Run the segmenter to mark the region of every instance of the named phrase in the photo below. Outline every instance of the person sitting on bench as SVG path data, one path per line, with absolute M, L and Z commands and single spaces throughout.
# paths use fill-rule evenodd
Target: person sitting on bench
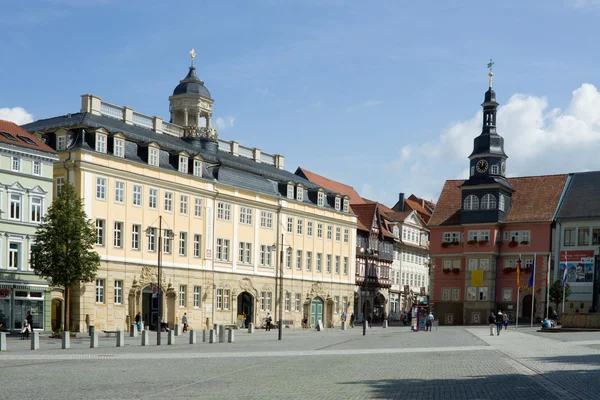
M 30 328 L 31 328 L 29 323 L 28 320 L 25 320 L 23 324 L 23 328 L 21 330 L 21 339 L 27 339 L 29 338 Z

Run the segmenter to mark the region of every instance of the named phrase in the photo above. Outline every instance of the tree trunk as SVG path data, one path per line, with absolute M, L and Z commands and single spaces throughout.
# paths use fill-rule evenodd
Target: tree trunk
M 69 286 L 65 287 L 65 331 L 69 331 L 70 333 L 70 291 Z

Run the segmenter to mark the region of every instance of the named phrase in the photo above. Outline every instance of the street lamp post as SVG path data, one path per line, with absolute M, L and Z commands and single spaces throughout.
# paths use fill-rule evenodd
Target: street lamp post
M 282 232 L 281 237 L 281 242 L 273 245 L 273 249 L 277 249 L 279 247 L 278 265 L 276 267 L 276 295 L 278 298 L 276 301 L 276 313 L 278 320 L 278 340 L 282 340 L 282 333 L 283 323 L 282 325 L 283 309 L 282 301 L 283 293 L 283 266 L 284 260 L 283 256 L 284 252 L 283 248 L 284 246 L 284 235 Z M 291 247 L 288 247 L 287 251 L 291 253 Z M 277 271 L 279 275 L 277 277 Z
M 158 284 L 157 293 L 158 302 L 157 317 L 157 345 L 161 345 L 162 316 L 162 290 L 161 286 L 162 274 L 162 256 L 163 234 L 162 222 L 163 218 L 162 216 L 159 216 L 158 241 L 158 252 L 157 275 Z M 172 229 L 165 229 L 164 232 L 166 238 L 172 240 L 174 236 Z M 149 226 L 146 230 L 146 234 L 150 236 L 155 228 Z

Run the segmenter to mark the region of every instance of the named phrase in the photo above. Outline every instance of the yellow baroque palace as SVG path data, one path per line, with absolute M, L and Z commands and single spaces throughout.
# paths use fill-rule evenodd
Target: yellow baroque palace
M 85 331 L 89 324 L 100 330 L 128 329 L 138 313 L 146 326 L 156 330 L 160 305 L 162 322 L 174 327 L 186 312 L 191 329 L 203 329 L 213 323 L 242 325 L 241 315 L 260 328 L 268 312 L 278 321 L 280 303 L 283 324 L 298 329 L 304 316 L 312 327 L 321 319 L 326 326 L 339 324 L 341 315 L 353 309 L 355 284 L 356 218 L 349 209 L 349 198 L 325 189 L 285 170 L 283 157 L 220 139 L 211 124 L 213 99 L 192 66 L 170 97 L 170 122 L 138 113 L 128 107 L 118 107 L 92 95 L 83 95 L 79 112 L 33 122 L 23 126 L 57 151 L 61 160 L 54 165 L 55 196 L 69 180 L 82 197 L 86 213 L 96 226 L 96 249 L 102 260 L 95 281 L 71 290 L 71 331 Z M 279 296 L 281 280 L 284 288 Z M 162 276 L 158 281 L 159 264 Z

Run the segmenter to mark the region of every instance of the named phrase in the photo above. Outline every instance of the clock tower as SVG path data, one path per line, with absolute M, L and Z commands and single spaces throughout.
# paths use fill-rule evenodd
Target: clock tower
M 489 63 L 489 88 L 485 95 L 483 105 L 483 124 L 481 134 L 475 138 L 473 151 L 470 155 L 469 179 L 465 181 L 461 187 L 462 193 L 461 224 L 504 222 L 510 208 L 513 188 L 506 178 L 506 161 L 508 157 L 504 151 L 504 140 L 496 131 L 497 106 L 496 95 L 492 88 L 492 80 L 493 74 L 491 70 L 493 62 Z

